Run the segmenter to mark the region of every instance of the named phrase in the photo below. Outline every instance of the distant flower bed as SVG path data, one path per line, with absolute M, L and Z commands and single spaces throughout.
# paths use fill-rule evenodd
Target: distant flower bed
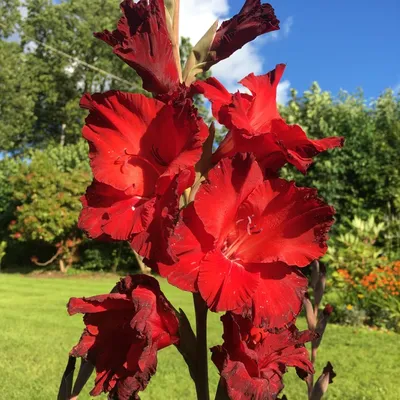
M 385 265 L 373 267 L 370 272 L 360 277 L 354 276 L 350 270 L 342 268 L 332 274 L 331 289 L 328 298 L 336 305 L 333 320 L 337 322 L 352 325 L 366 324 L 374 327 L 390 329 L 395 331 L 400 332 L 400 261 L 396 261 Z

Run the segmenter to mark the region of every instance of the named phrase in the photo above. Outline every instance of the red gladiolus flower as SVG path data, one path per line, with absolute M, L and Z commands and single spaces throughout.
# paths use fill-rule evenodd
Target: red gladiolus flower
M 182 289 L 194 292 L 198 291 L 213 311 L 233 311 L 237 313 L 252 314 L 255 325 L 279 328 L 291 322 L 300 312 L 303 296 L 307 286 L 307 279 L 296 268 L 303 267 L 326 252 L 327 232 L 332 224 L 334 210 L 319 199 L 314 189 L 298 188 L 293 183 L 281 179 L 265 180 L 260 167 L 253 157 L 239 154 L 234 159 L 223 159 L 208 173 L 208 181 L 199 189 L 194 202 L 185 208 L 171 240 L 171 248 L 180 261 L 173 265 L 158 264 L 159 272 L 172 284 Z
M 113 52 L 134 69 L 142 79 L 144 89 L 157 94 L 167 93 L 179 83 L 179 75 L 173 53 L 173 49 L 166 22 L 164 0 L 141 0 L 136 3 L 132 0 L 125 0 L 120 4 L 123 15 L 119 21 L 117 29 L 112 32 L 106 30 L 94 35 L 113 47 Z
M 232 95 L 214 78 L 210 78 L 203 82 L 198 81 L 194 84 L 197 90 L 205 95 L 213 104 L 213 115 L 230 130 L 213 157 L 215 164 L 223 157 L 233 156 L 237 152 L 252 152 L 268 174 L 272 176 L 284 165 L 288 162 L 292 164 L 304 174 L 312 162 L 312 158 L 325 150 L 342 146 L 344 141 L 343 137 L 333 137 L 316 140 L 308 139 L 301 127 L 297 125 L 288 125 L 279 114 L 276 102 L 276 95 L 278 84 L 283 74 L 285 68 L 285 64 L 278 64 L 276 69 L 263 76 L 249 75 L 240 82 L 251 91 L 251 95 L 238 92 Z
M 154 278 L 143 275 L 134 275 L 122 279 L 117 286 L 117 293 L 108 294 L 85 298 L 71 298 L 68 304 L 68 314 L 85 313 L 84 320 L 86 328 L 79 342 L 71 351 L 71 355 L 75 357 L 83 357 L 89 360 L 96 368 L 96 375 L 95 386 L 91 393 L 94 397 L 102 392 L 110 392 L 117 395 L 120 400 L 138 399 L 137 393 L 145 389 L 151 377 L 155 373 L 157 364 L 157 351 L 168 346 L 179 342 L 178 331 L 179 323 L 171 305 L 161 291 L 158 283 Z
M 230 399 L 235 400 L 274 400 L 284 387 L 282 378 L 288 366 L 296 367 L 307 373 L 313 373 L 313 367 L 304 344 L 312 340 L 316 336 L 310 331 L 299 332 L 294 325 L 278 333 L 272 333 L 253 328 L 248 320 L 228 313 L 221 318 L 224 326 L 224 342 L 222 346 L 212 347 L 212 359 L 219 370 Z
M 81 102 L 81 107 L 91 110 L 82 133 L 90 145 L 90 161 L 95 179 L 82 200 L 84 208 L 79 219 L 79 226 L 93 238 L 107 237 L 116 240 L 127 240 L 132 242 L 134 249 L 146 255 L 142 248 L 144 237 L 139 242 L 134 237 L 147 230 L 155 217 L 168 217 L 172 220 L 178 211 L 180 194 L 193 183 L 194 176 L 193 167 L 201 157 L 202 145 L 208 134 L 208 129 L 202 120 L 198 118 L 195 110 L 189 101 L 178 108 L 141 95 L 111 91 L 104 94 L 85 95 Z M 159 209 L 157 205 L 158 200 L 168 204 L 168 208 Z M 171 199 L 175 199 L 175 204 L 171 204 Z
M 275 15 L 274 10 L 270 4 L 261 4 L 261 0 L 247 0 L 238 14 L 228 20 L 223 22 L 217 31 L 210 48 L 210 66 L 222 60 L 227 58 L 247 43 L 253 40 L 257 37 L 261 35 L 272 31 L 279 30 L 279 21 Z

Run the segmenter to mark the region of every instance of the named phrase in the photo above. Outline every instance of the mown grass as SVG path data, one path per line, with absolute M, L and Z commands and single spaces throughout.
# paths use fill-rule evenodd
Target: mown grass
M 15 400 L 52 400 L 56 398 L 59 382 L 67 360 L 68 351 L 78 340 L 83 326 L 81 316 L 69 317 L 66 312 L 65 306 L 69 297 L 107 293 L 115 282 L 116 278 L 78 278 L 48 279 L 2 274 L 0 281 L 0 399 Z M 363 400 L 376 399 L 395 400 L 400 399 L 400 387 L 397 380 L 400 375 L 399 354 L 399 334 L 370 331 L 365 328 L 356 328 L 330 325 L 320 349 L 317 370 L 320 371 L 328 359 L 333 363 L 337 376 L 326 397 L 330 400 Z M 158 370 L 147 389 L 141 397 L 145 400 L 195 399 L 195 391 L 184 363 L 175 349 L 171 347 L 160 352 Z M 181 292 L 162 281 L 163 290 L 174 305 L 183 308 L 193 322 L 192 300 L 190 294 Z M 306 400 L 304 383 L 291 371 L 285 378 L 286 387 L 285 392 L 290 400 Z M 209 319 L 209 346 L 221 343 L 221 328 L 218 315 L 212 314 Z M 211 393 L 215 392 L 218 376 L 214 366 L 210 364 L 210 379 Z M 80 399 L 88 399 L 89 386 Z M 300 321 L 300 327 L 304 329 L 304 321 Z

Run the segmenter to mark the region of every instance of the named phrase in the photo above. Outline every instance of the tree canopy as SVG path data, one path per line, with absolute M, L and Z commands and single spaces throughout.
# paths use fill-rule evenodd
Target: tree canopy
M 343 149 L 335 150 L 319 156 L 318 162 L 310 168 L 306 176 L 298 178 L 299 184 L 319 187 L 321 195 L 334 205 L 337 210 L 338 218 L 345 217 L 352 218 L 356 215 L 367 218 L 372 211 L 382 216 L 389 213 L 398 215 L 400 211 L 400 164 L 398 160 L 398 150 L 400 146 L 400 97 L 395 95 L 392 90 L 388 90 L 375 100 L 368 103 L 361 92 L 354 95 L 344 92 L 335 97 L 323 90 L 315 82 L 310 89 L 300 96 L 292 90 L 292 98 L 287 106 L 281 111 L 291 122 L 300 124 L 311 138 L 319 138 L 333 136 L 344 136 L 346 140 Z M 289 177 L 294 176 L 294 171 L 285 171 Z

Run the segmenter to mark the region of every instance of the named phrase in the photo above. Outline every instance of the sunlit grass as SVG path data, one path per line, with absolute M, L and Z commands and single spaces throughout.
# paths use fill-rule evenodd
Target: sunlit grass
M 80 316 L 68 317 L 65 306 L 70 296 L 88 296 L 108 292 L 115 283 L 116 278 L 84 278 L 46 279 L 2 274 L 0 278 L 0 365 L 1 388 L 0 398 L 10 400 L 52 400 L 56 398 L 60 379 L 67 360 L 68 351 L 78 341 L 83 325 Z M 320 349 L 317 371 L 320 371 L 328 359 L 333 363 L 337 376 L 325 399 L 350 400 L 363 400 L 376 399 L 395 400 L 400 399 L 400 387 L 397 380 L 400 375 L 399 354 L 399 335 L 371 331 L 364 328 L 355 328 L 330 325 Z M 160 351 L 158 370 L 147 389 L 141 397 L 146 400 L 171 399 L 195 399 L 195 391 L 185 365 L 177 351 L 173 347 Z M 190 294 L 181 292 L 162 281 L 163 290 L 173 304 L 184 309 L 193 322 L 192 300 Z M 290 400 L 306 400 L 305 387 L 292 371 L 287 375 L 285 392 Z M 209 319 L 209 347 L 221 343 L 221 328 L 218 315 L 212 314 Z M 211 392 L 215 392 L 218 376 L 215 367 L 210 363 Z M 80 399 L 88 399 L 89 386 Z M 304 321 L 300 321 L 300 327 L 304 329 Z

